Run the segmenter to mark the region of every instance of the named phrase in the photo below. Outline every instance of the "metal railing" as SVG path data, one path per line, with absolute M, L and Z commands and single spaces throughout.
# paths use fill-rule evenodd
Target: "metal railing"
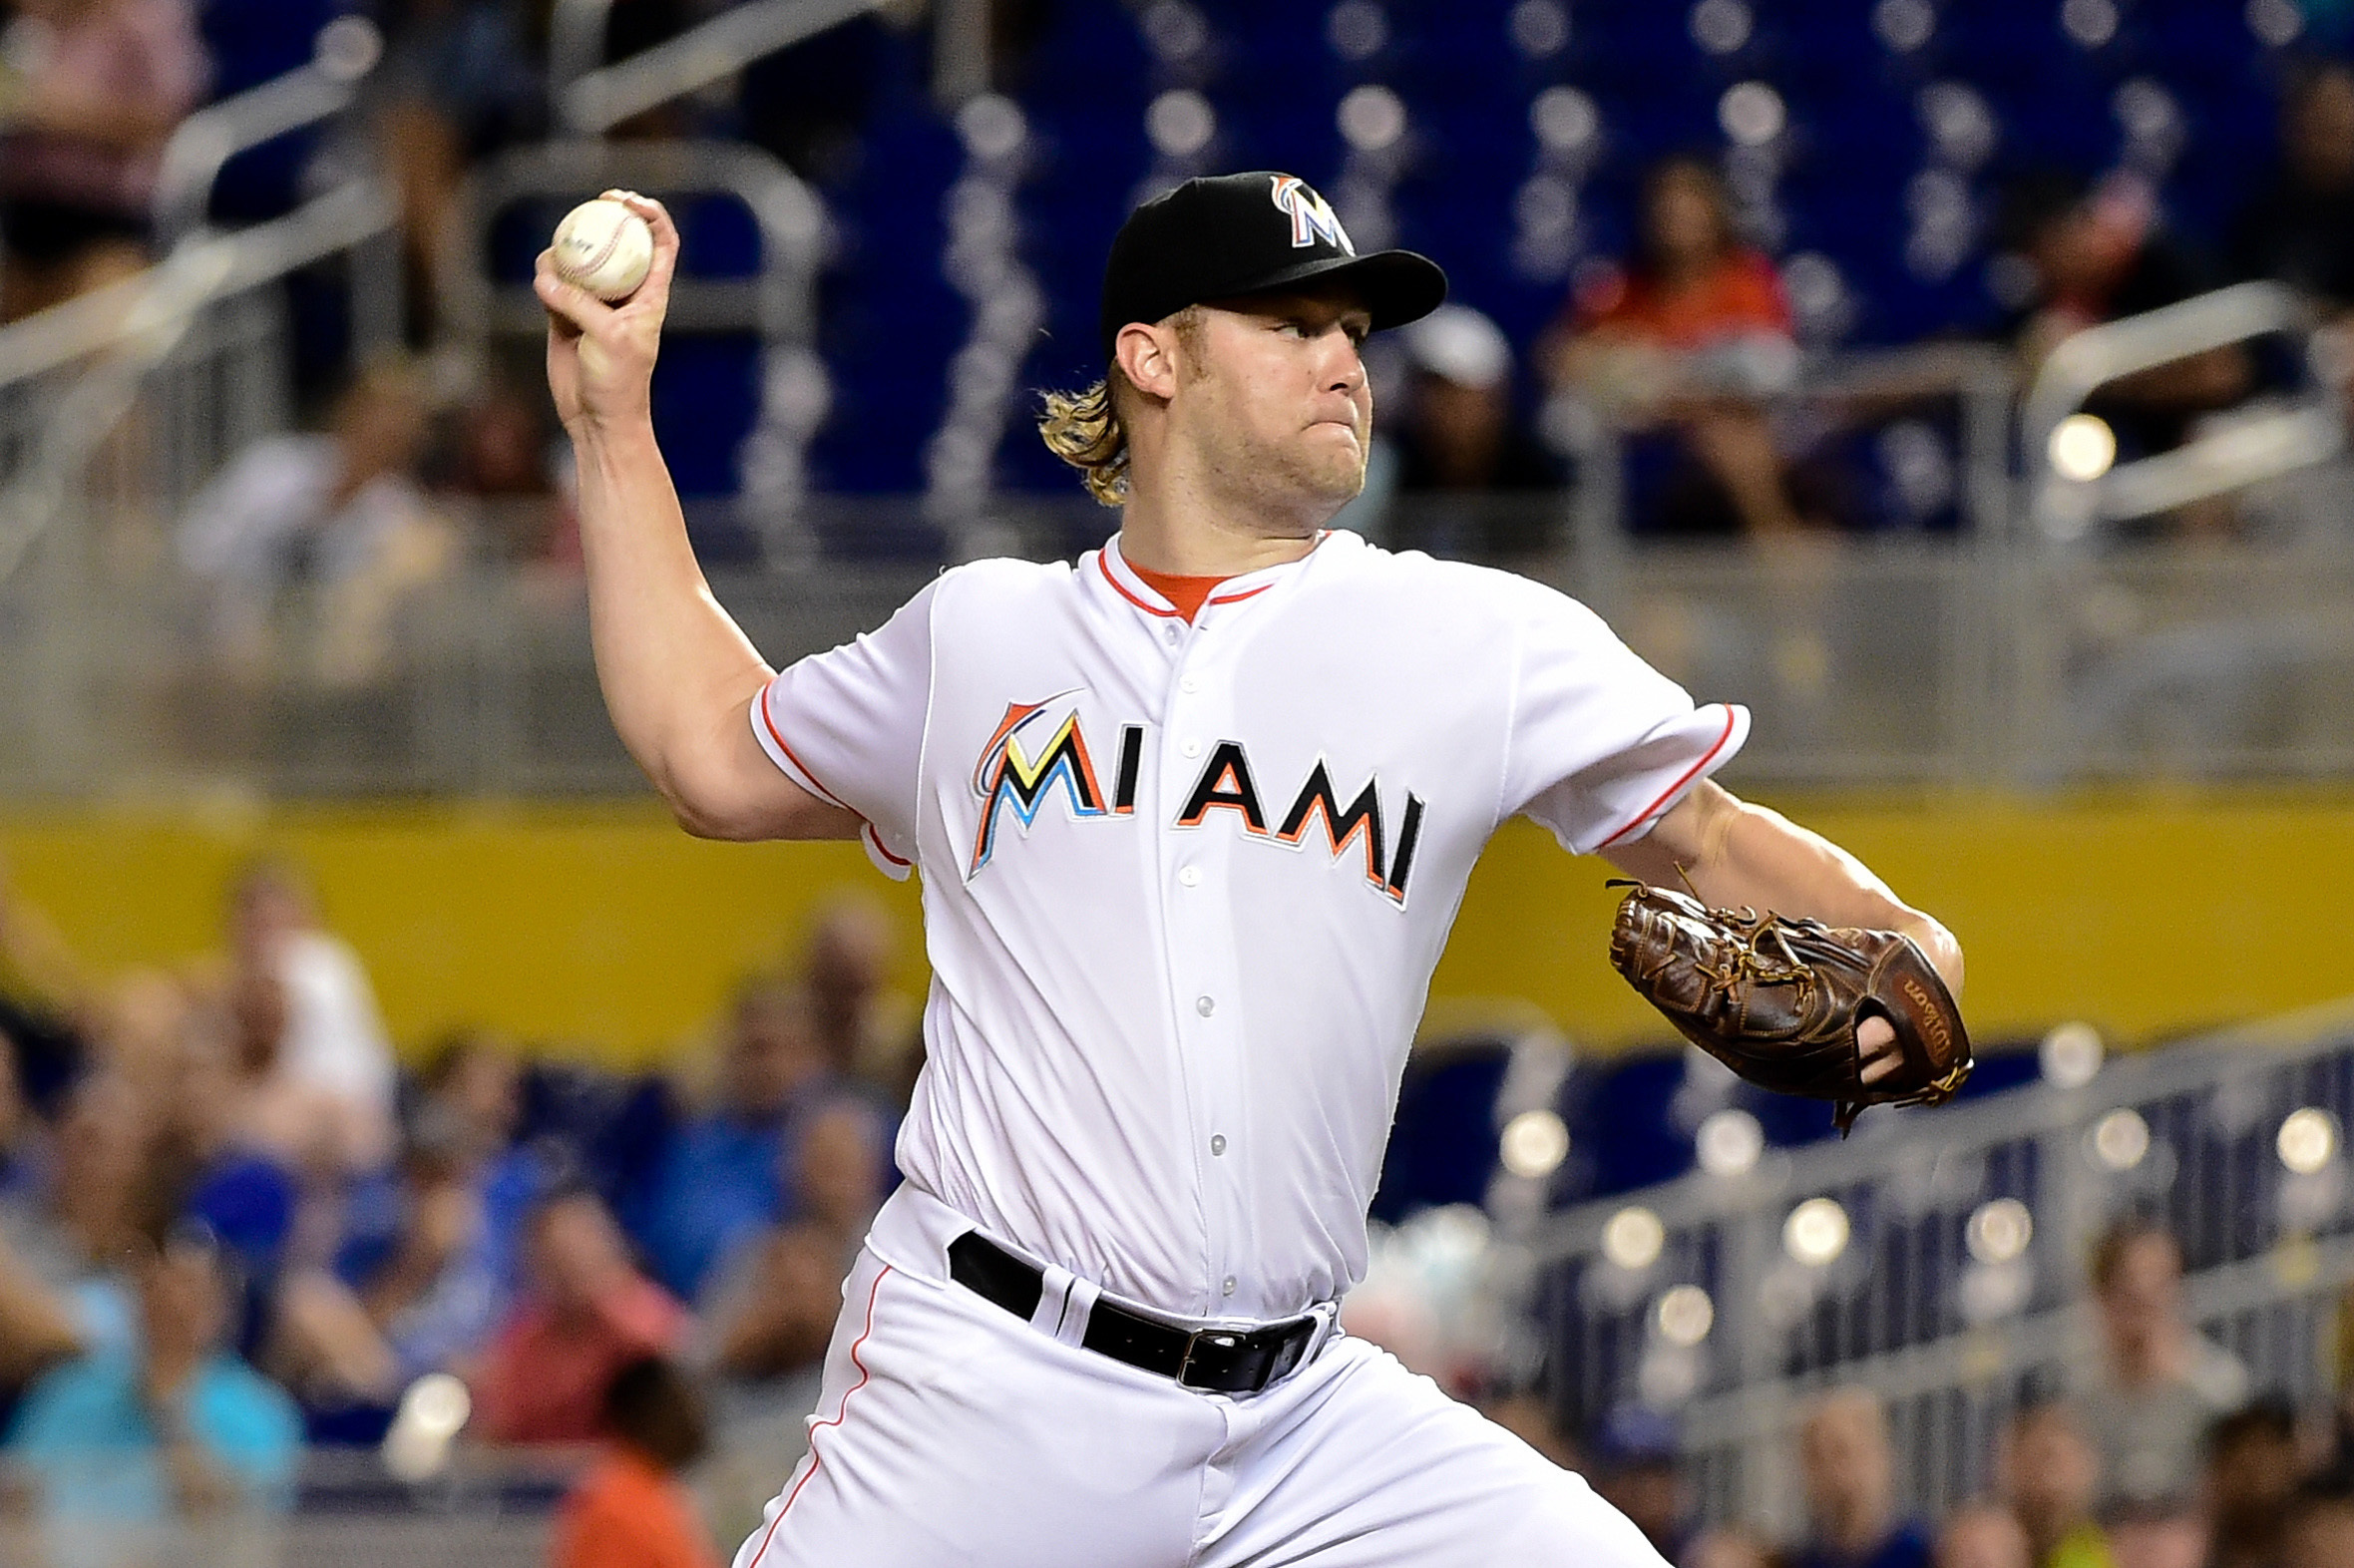
M 1956 1108 L 1866 1114 L 1851 1142 L 1729 1160 L 1664 1187 L 1586 1206 L 1554 1218 L 1534 1243 L 1559 1398 L 1587 1418 L 1633 1400 L 1678 1414 L 1705 1515 L 1784 1531 L 1798 1522 L 1790 1432 L 1810 1395 L 1835 1384 L 1871 1388 L 1891 1409 L 1906 1506 L 1935 1514 L 1987 1488 L 1993 1435 L 2032 1372 L 2069 1377 L 2099 1355 L 2083 1290 L 2088 1247 L 2102 1226 L 2128 1213 L 2158 1217 L 2182 1242 L 2189 1316 L 2247 1370 L 2249 1386 L 2309 1399 L 2335 1392 L 2327 1357 L 2338 1295 L 2354 1280 L 2354 1210 L 2339 1130 L 2354 1123 L 2354 1004 L 2342 1004 L 2096 1067 L 2098 1058 L 2059 1062 L 2061 1078 Z M 1729 1074 L 1695 1062 L 1695 1109 L 1731 1106 Z
M 498 339 L 514 347 L 544 339 L 547 316 L 528 280 L 500 281 L 494 274 L 490 235 L 502 212 L 532 199 L 582 200 L 601 190 L 622 186 L 671 198 L 719 194 L 740 201 L 757 224 L 759 257 L 756 273 L 740 279 L 680 275 L 673 280 L 666 330 L 691 333 L 748 332 L 760 341 L 759 409 L 741 457 L 742 485 L 737 511 L 759 534 L 768 560 L 790 561 L 811 555 L 802 490 L 804 452 L 826 410 L 829 393 L 825 366 L 814 347 L 816 282 L 828 235 L 824 209 L 809 189 L 774 158 L 746 144 L 721 142 L 612 142 L 583 139 L 514 149 L 475 168 L 460 188 L 439 271 L 447 289 L 449 345 L 477 361 L 491 355 Z
M 2028 514 L 2046 539 L 2074 541 L 2098 524 L 2125 522 L 2167 511 L 2315 466 L 2337 455 L 2345 445 L 2347 412 L 2328 376 L 2284 405 L 2261 403 L 2209 421 L 2210 427 L 2176 448 L 2113 466 L 2114 436 L 2103 443 L 2106 426 L 2088 431 L 2095 450 L 2072 459 L 2062 435 L 2099 389 L 2142 372 L 2270 335 L 2290 336 L 2309 348 L 2316 313 L 2292 290 L 2275 281 L 2241 283 L 2139 315 L 2089 327 L 2062 340 L 2049 354 L 2024 398 L 2020 416 L 2023 450 L 2031 470 Z
M 2012 560 L 1962 541 L 1885 543 L 1782 555 L 1726 547 L 1627 551 L 1609 564 L 1608 616 L 1636 649 L 1700 697 L 1748 703 L 1757 722 L 1732 777 L 1736 787 L 2042 784 L 2119 779 L 2354 775 L 2354 532 L 2320 545 L 2224 552 L 2160 546 L 2096 558 L 2043 552 Z M 589 652 L 586 596 L 572 569 L 501 560 L 502 542 L 544 537 L 553 503 L 489 504 L 454 495 L 427 499 L 465 544 L 450 570 L 370 609 L 376 639 L 367 657 L 327 656 L 328 628 L 354 624 L 348 601 L 314 587 L 280 592 L 259 643 L 237 648 L 209 640 L 211 588 L 169 560 L 178 508 L 162 500 L 105 513 L 99 540 L 0 589 L 0 791 L 240 787 L 280 793 L 633 792 L 643 785 L 609 731 Z M 780 663 L 878 625 L 936 571 L 922 556 L 900 562 L 712 570 L 715 588 L 771 660 Z M 193 398 L 271 324 L 222 317 L 167 367 Z M 1039 556 L 1083 549 L 1101 539 L 1105 515 L 1084 506 L 1016 515 Z M 914 499 L 807 509 L 812 525 L 866 539 L 923 524 Z M 1523 571 L 1589 597 L 1603 574 L 1557 535 L 1548 553 L 1514 562 Z
M 559 0 L 552 22 L 550 86 L 558 120 L 579 135 L 600 135 L 635 116 L 720 82 L 759 60 L 881 6 L 886 0 L 752 0 L 732 7 L 676 37 L 610 65 L 602 64 L 605 32 L 614 0 Z
M 174 132 L 163 150 L 152 207 L 156 233 L 167 246 L 178 244 L 204 226 L 215 183 L 223 167 L 234 157 L 292 132 L 336 120 L 357 102 L 361 84 L 381 60 L 383 44 L 375 25 L 360 16 L 343 16 L 319 30 L 312 61 L 267 82 L 192 113 Z
M 233 234 L 195 236 L 154 268 L 0 330 L 0 586 L 60 516 L 112 497 L 143 508 L 176 509 L 220 462 L 254 437 L 285 426 L 289 393 L 279 301 L 245 297 L 301 267 L 376 240 L 390 232 L 396 216 L 385 193 L 371 182 L 356 182 L 314 199 L 288 215 Z M 151 390 L 192 353 L 213 366 L 216 382 L 190 388 L 139 441 L 112 449 L 119 462 L 103 473 L 97 465 L 144 390 Z

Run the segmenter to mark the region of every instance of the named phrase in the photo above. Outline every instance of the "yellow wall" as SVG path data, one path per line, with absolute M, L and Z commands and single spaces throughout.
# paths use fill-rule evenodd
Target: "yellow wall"
M 0 846 L 22 892 L 100 967 L 183 963 L 213 948 L 223 883 L 239 861 L 261 850 L 285 853 L 314 872 L 330 921 L 367 959 L 394 1033 L 412 1048 L 451 1024 L 474 1022 L 617 1061 L 644 1061 L 690 1037 L 712 1016 L 737 975 L 783 957 L 820 901 L 850 889 L 881 899 L 905 925 L 898 985 L 913 998 L 924 986 L 915 889 L 876 877 L 853 845 L 718 846 L 685 839 L 649 804 L 308 806 L 259 811 L 84 810 L 0 817 Z M 1963 940 L 1972 968 L 1966 1010 L 1982 1038 L 2084 1016 L 2129 1041 L 2354 993 L 2341 892 L 2354 868 L 2354 795 L 2234 793 L 2182 798 L 1886 802 L 1792 799 L 1778 804 L 1860 854 L 1908 898 L 1945 918 Z M 1609 1046 L 1661 1034 L 1602 959 L 1611 900 L 1602 863 L 1564 857 L 1541 831 L 1517 822 L 1498 839 L 1479 868 L 1433 987 L 1434 1011 L 1481 1010 L 1489 998 L 1527 997 L 1583 1042 Z

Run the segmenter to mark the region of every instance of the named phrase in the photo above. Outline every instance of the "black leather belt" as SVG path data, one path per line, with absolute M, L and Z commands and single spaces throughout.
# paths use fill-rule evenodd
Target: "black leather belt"
M 1323 1326 L 1315 1316 L 1244 1332 L 1211 1329 L 1190 1330 L 1134 1314 L 1110 1302 L 1098 1300 L 1091 1313 L 1081 1342 L 1084 1349 L 1198 1389 L 1230 1394 L 1258 1392 L 1299 1365 Z M 967 1232 L 948 1246 L 951 1279 L 1025 1322 L 1035 1313 L 1044 1287 L 1041 1272 L 975 1232 Z

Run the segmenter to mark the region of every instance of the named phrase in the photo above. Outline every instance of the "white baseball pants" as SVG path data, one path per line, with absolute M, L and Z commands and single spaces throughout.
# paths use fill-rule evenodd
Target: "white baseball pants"
M 806 1455 L 737 1555 L 734 1568 L 1025 1568 L 1074 1562 L 1094 1568 L 1664 1568 L 1639 1530 L 1585 1485 L 1373 1346 L 1335 1332 L 1290 1375 L 1255 1396 L 1231 1397 L 1194 1390 L 1076 1346 L 1084 1315 L 1062 1305 L 1089 1293 L 1055 1270 L 1029 1325 L 949 1280 L 945 1248 L 971 1222 L 905 1185 L 884 1208 L 849 1278 Z

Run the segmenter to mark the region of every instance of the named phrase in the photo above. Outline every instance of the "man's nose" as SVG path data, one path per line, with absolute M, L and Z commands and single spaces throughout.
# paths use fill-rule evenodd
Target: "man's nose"
M 1328 365 L 1327 385 L 1332 389 L 1353 394 L 1365 381 L 1367 373 L 1362 356 L 1354 342 L 1344 334 L 1334 333 L 1339 345 Z

